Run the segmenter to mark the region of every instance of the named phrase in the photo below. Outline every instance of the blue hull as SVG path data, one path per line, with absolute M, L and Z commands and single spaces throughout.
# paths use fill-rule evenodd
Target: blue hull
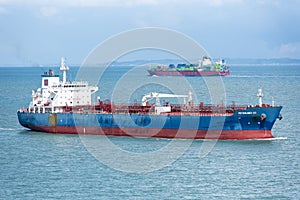
M 230 116 L 221 116 L 203 115 L 199 116 L 165 115 L 131 114 L 109 114 L 101 113 L 97 114 L 61 113 L 54 114 L 50 113 L 38 113 L 18 112 L 18 118 L 21 125 L 32 130 L 50 132 L 54 133 L 91 134 L 120 135 L 140 136 L 141 131 L 145 137 L 176 137 L 176 133 L 179 129 L 185 131 L 187 135 L 186 138 L 192 138 L 188 132 L 197 131 L 195 138 L 209 138 L 209 134 L 208 130 L 216 131 L 220 131 L 231 135 L 230 138 L 222 138 L 225 139 L 235 139 L 234 134 L 244 134 L 255 133 L 252 137 L 259 137 L 260 133 L 265 135 L 261 137 L 272 137 L 271 130 L 275 122 L 280 116 L 281 106 L 277 107 L 251 107 L 244 110 L 237 110 Z M 236 139 L 243 139 L 243 136 L 238 135 Z M 267 116 L 263 121 L 261 117 L 263 115 Z M 250 137 L 246 135 L 244 136 L 247 140 Z M 182 134 L 181 139 L 186 137 Z M 157 131 L 157 135 L 152 133 Z M 266 136 L 266 131 L 269 134 Z

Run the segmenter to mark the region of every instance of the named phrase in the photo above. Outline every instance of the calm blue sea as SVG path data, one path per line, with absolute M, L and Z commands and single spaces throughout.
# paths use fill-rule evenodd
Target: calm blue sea
M 283 120 L 277 121 L 273 129 L 273 134 L 277 139 L 265 141 L 218 141 L 209 153 L 203 157 L 199 156 L 200 149 L 206 141 L 193 141 L 180 157 L 173 162 L 150 172 L 144 172 L 132 166 L 131 161 L 121 157 L 116 158 L 115 151 L 106 146 L 103 152 L 111 152 L 105 157 L 115 161 L 122 160 L 122 170 L 119 170 L 104 162 L 92 153 L 82 142 L 82 138 L 76 135 L 58 135 L 35 132 L 27 130 L 19 125 L 16 116 L 16 111 L 23 106 L 27 107 L 31 97 L 31 91 L 41 85 L 40 75 L 49 68 L 33 67 L 0 67 L 0 199 L 300 199 L 300 100 L 300 66 L 282 65 L 272 66 L 231 66 L 231 75 L 222 79 L 226 92 L 226 101 L 229 105 L 233 100 L 238 104 L 257 104 L 256 92 L 259 87 L 263 88 L 264 100 L 270 104 L 273 96 L 275 103 L 283 106 L 282 114 Z M 126 153 L 151 153 L 161 151 L 164 159 L 164 148 L 170 144 L 173 140 L 120 137 L 110 137 L 106 139 Z M 103 76 L 100 81 L 98 95 L 103 99 L 111 97 L 113 85 L 121 80 L 125 72 L 131 71 L 130 67 L 112 67 Z M 195 89 L 198 100 L 210 100 L 206 95 L 207 90 L 200 78 L 188 77 L 188 81 Z M 137 82 L 153 80 L 167 81 L 172 82 L 180 88 L 181 82 L 174 77 L 149 77 L 145 71 L 138 76 L 130 78 Z M 169 90 L 165 86 L 155 85 L 141 85 L 128 98 L 133 101 L 141 94 L 147 93 L 149 89 L 162 90 Z M 177 144 L 175 151 L 191 142 L 181 139 Z M 91 141 L 105 140 L 100 136 L 91 136 Z M 77 68 L 72 71 L 68 79 L 75 79 Z M 126 172 L 134 168 L 136 172 Z M 121 86 L 127 86 L 125 81 Z M 160 156 L 154 158 L 159 161 Z

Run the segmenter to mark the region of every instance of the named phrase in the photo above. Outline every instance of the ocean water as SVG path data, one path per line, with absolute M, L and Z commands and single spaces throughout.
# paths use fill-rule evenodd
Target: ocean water
M 265 101 L 270 104 L 273 96 L 275 103 L 283 106 L 282 114 L 284 119 L 276 122 L 272 130 L 276 140 L 229 141 L 178 140 L 142 138 L 92 136 L 83 137 L 74 135 L 58 135 L 29 131 L 19 125 L 16 116 L 16 111 L 29 103 L 32 89 L 39 87 L 41 83 L 40 76 L 47 68 L 35 67 L 6 67 L 0 68 L 0 167 L 0 199 L 300 199 L 300 131 L 299 127 L 300 117 L 300 66 L 287 65 L 231 67 L 231 76 L 221 78 L 226 92 L 226 97 L 223 101 L 229 104 L 234 101 L 238 104 L 257 104 L 256 92 L 259 87 L 263 88 Z M 127 96 L 129 101 L 133 101 L 152 89 L 158 91 L 168 91 L 173 89 L 161 84 L 168 81 L 180 88 L 182 83 L 177 77 L 148 77 L 143 67 L 137 69 L 132 72 L 132 67 L 122 67 L 113 67 L 105 72 L 99 82 L 99 91 L 95 96 L 99 95 L 102 99 L 109 98 L 112 94 L 116 101 L 121 101 L 116 93 L 124 93 L 121 97 Z M 195 77 L 184 78 L 194 89 L 197 101 L 209 101 L 208 90 L 203 79 Z M 130 80 L 137 84 L 137 88 L 130 92 L 123 89 L 131 86 L 126 80 Z M 107 144 L 107 140 L 127 156 L 121 156 Z M 211 148 L 207 155 L 200 156 L 203 147 L 207 148 L 210 144 Z M 78 68 L 73 68 L 69 78 L 75 78 Z M 86 141 L 95 142 L 95 146 L 87 145 Z M 144 167 L 150 163 L 148 172 L 143 171 Z M 129 77 L 122 82 L 124 75 L 129 73 Z M 177 144 L 172 150 L 168 149 L 173 143 Z M 215 82 L 214 87 L 224 87 Z M 157 156 L 148 159 L 151 154 Z M 117 83 L 119 89 L 114 90 Z M 133 160 L 139 155 L 139 159 Z

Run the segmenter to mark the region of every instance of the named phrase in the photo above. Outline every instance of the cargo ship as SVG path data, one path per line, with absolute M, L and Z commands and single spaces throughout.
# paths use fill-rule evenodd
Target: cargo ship
M 165 65 L 155 65 L 151 66 L 148 70 L 148 72 L 151 76 L 155 75 L 156 76 L 225 76 L 230 74 L 230 69 L 227 65 L 225 60 L 221 58 L 218 62 L 214 63 L 213 63 L 211 58 L 207 57 L 202 57 L 204 58 L 198 62 L 200 63 L 196 64 L 177 64 L 177 67 L 173 64 Z
M 240 140 L 273 138 L 271 130 L 276 120 L 281 118 L 280 112 L 283 106 L 276 106 L 273 100 L 271 105 L 262 103 L 263 92 L 260 88 L 258 92 L 258 105 L 254 106 L 247 105 L 239 106 L 234 103 L 228 106 L 222 105 L 209 105 L 202 102 L 194 103 L 190 91 L 188 95 L 174 94 L 165 94 L 154 92 L 150 92 L 142 97 L 140 103 L 124 104 L 117 105 L 109 100 L 102 101 L 99 97 L 96 102 L 92 103 L 92 96 L 98 90 L 98 86 L 90 86 L 86 81 L 66 81 L 66 72 L 70 69 L 65 64 L 64 58 L 62 59 L 60 69 L 62 72 L 62 79 L 51 70 L 42 74 L 42 86 L 35 91 L 32 91 L 32 100 L 27 108 L 23 107 L 17 111 L 17 115 L 19 122 L 22 126 L 32 130 L 51 133 L 72 134 L 106 135 L 117 136 L 146 137 L 168 138 L 201 139 Z M 171 103 L 167 101 L 160 101 L 163 99 L 171 99 L 173 98 L 183 100 L 183 103 Z

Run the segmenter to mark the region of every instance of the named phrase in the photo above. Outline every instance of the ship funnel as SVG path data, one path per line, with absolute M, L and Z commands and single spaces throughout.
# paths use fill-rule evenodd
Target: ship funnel
M 262 101 L 263 93 L 261 88 L 259 88 L 258 91 L 257 95 L 259 98 L 259 102 L 258 103 L 259 107 L 262 107 Z
M 61 61 L 60 71 L 62 71 L 63 75 L 63 83 L 67 82 L 66 81 L 66 73 L 69 69 L 68 65 L 67 67 L 65 63 L 65 58 L 63 57 L 62 56 Z

